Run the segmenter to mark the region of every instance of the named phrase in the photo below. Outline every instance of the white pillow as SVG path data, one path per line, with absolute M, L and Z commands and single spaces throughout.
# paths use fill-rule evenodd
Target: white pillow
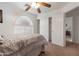
M 3 39 L 0 34 L 0 41 L 4 40 Z

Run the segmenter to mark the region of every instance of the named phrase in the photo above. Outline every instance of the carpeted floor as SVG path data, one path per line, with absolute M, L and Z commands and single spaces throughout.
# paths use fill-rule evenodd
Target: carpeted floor
M 67 42 L 67 47 L 62 47 L 52 44 L 49 43 L 46 49 L 45 56 L 79 56 L 79 44 L 71 43 L 72 42 Z

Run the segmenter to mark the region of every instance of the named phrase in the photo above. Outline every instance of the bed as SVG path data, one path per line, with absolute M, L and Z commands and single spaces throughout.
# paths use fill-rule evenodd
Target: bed
M 36 56 L 40 54 L 42 50 L 46 49 L 44 48 L 47 43 L 46 39 L 41 35 L 37 34 L 32 34 L 34 35 L 25 36 L 21 36 L 17 37 L 19 36 L 11 37 L 7 39 L 0 40 L 0 56 Z

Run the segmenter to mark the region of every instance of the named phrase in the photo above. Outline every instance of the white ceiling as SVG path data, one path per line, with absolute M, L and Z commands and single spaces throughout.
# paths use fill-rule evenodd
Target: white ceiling
M 68 4 L 70 2 L 47 2 L 53 6 L 50 8 L 44 7 L 40 7 L 40 8 L 42 12 L 43 13 L 54 10 L 61 8 Z M 28 4 L 29 4 L 30 6 L 31 2 L 11 2 L 18 7 L 23 10 L 25 10 L 26 7 L 23 5 Z M 36 14 L 38 14 L 37 10 L 32 8 L 28 11 L 25 12 L 30 12 Z

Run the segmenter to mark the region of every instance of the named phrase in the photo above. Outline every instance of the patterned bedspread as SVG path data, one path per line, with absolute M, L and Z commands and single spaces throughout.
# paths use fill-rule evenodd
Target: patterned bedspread
M 33 51 L 36 51 L 38 49 L 39 49 L 38 53 L 39 52 L 41 51 L 41 47 L 42 45 L 47 43 L 46 39 L 41 35 L 37 34 L 33 35 L 25 36 L 16 37 L 13 37 L 8 39 L 0 40 L 0 43 L 3 43 L 1 44 L 0 45 L 0 56 L 9 56 L 14 55 L 16 56 L 21 55 L 19 56 L 25 55 L 34 55 L 34 53 Z M 32 52 L 33 52 L 33 54 L 31 54 Z

